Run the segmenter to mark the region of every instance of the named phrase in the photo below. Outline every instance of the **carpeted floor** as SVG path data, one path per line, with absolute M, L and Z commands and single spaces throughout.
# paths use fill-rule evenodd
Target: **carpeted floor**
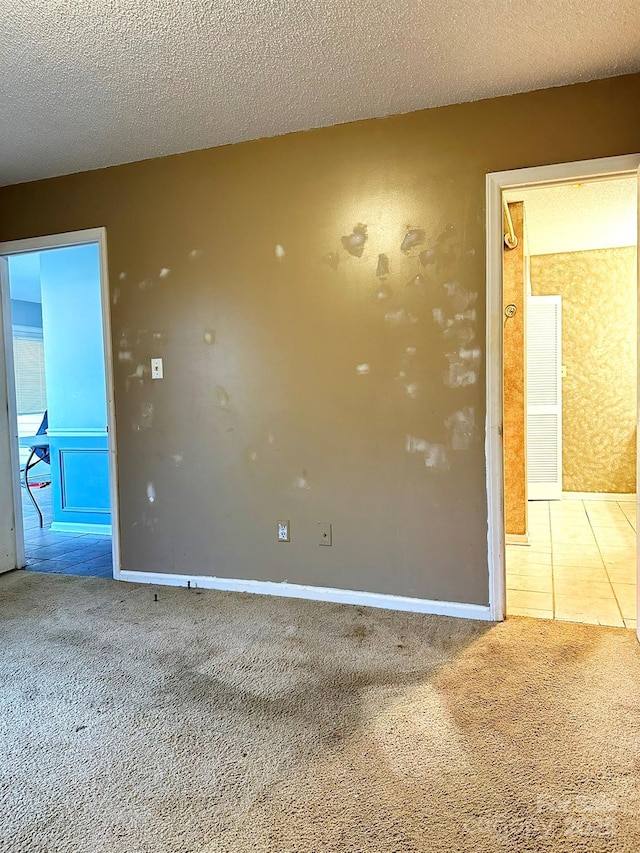
M 290 853 L 402 853 L 424 851 L 632 851 L 640 849 L 640 650 L 631 630 L 515 618 L 497 626 L 443 618 L 282 599 L 125 584 L 99 579 L 16 572 L 0 577 L 0 850 L 23 853 Z

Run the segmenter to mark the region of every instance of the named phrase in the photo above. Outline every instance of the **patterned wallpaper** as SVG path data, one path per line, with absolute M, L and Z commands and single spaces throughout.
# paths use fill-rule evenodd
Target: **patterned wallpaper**
M 635 493 L 636 475 L 636 371 L 637 358 L 636 329 L 636 247 L 531 256 L 531 282 L 533 295 L 561 295 L 563 304 L 562 362 L 567 372 L 563 385 L 563 487 L 564 491 Z

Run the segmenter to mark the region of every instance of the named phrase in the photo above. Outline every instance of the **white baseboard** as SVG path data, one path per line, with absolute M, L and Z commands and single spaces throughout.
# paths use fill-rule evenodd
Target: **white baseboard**
M 490 609 L 488 605 L 481 605 L 420 599 L 416 598 L 369 592 L 362 592 L 289 583 L 221 578 L 206 576 L 195 576 L 122 570 L 114 574 L 115 579 L 129 582 L 186 587 L 189 581 L 191 588 L 211 589 L 259 594 L 356 605 L 488 621 L 491 619 Z
M 50 527 L 51 531 L 95 535 L 104 535 L 108 536 L 112 535 L 112 525 L 74 523 L 70 522 L 53 522 Z

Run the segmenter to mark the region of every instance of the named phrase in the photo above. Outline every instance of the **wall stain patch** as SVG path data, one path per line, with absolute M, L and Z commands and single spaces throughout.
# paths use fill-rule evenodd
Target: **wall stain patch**
M 301 490 L 310 490 L 311 486 L 309 482 L 307 471 L 303 470 L 300 475 L 295 478 L 293 484 L 296 489 Z
M 175 466 L 178 467 L 183 463 L 184 459 L 183 453 L 177 453 L 172 455 L 172 460 Z
M 370 365 L 367 363 L 361 363 L 356 366 L 356 372 L 360 375 L 366 375 L 370 373 L 371 369 Z
M 451 436 L 451 448 L 455 451 L 464 451 L 470 448 L 475 432 L 475 411 L 473 407 L 467 407 L 455 412 L 446 420 L 445 425 L 450 432 Z
M 323 256 L 322 261 L 325 265 L 329 266 L 332 270 L 337 271 L 339 264 L 339 254 L 336 252 L 329 252 Z
M 192 249 L 189 253 L 188 257 L 192 261 L 198 260 L 204 254 L 203 250 L 199 249 Z
M 115 307 L 117 305 L 120 297 L 120 288 L 116 287 L 113 292 L 112 299 L 112 303 Z
M 423 229 L 415 228 L 410 228 L 406 233 L 404 237 L 400 248 L 403 253 L 408 254 L 412 248 L 423 243 L 425 238 L 425 233 Z
M 341 237 L 341 243 L 348 253 L 355 257 L 361 258 L 368 238 L 367 233 L 367 226 L 359 222 L 353 229 L 352 233 Z
M 215 385 L 215 393 L 218 407 L 222 409 L 229 409 L 230 400 L 229 395 L 223 386 L 219 385 Z
M 206 345 L 210 345 L 214 344 L 216 339 L 215 330 L 211 329 L 204 330 L 203 340 Z
M 393 296 L 393 292 L 391 287 L 386 284 L 382 284 L 373 291 L 373 298 L 377 301 L 383 301 L 389 299 Z
M 120 281 L 124 281 L 127 277 L 127 273 L 123 271 L 119 273 L 118 277 Z
M 385 254 L 379 254 L 376 272 L 376 277 L 383 278 L 389 275 L 390 269 L 389 257 Z
M 154 414 L 154 408 L 153 403 L 144 401 L 140 405 L 139 421 L 134 422 L 133 427 L 134 431 L 141 431 L 151 429 L 153 424 Z
M 385 313 L 384 319 L 388 324 L 396 326 L 410 324 L 414 324 L 418 322 L 418 317 L 409 312 L 403 307 L 391 310 Z
M 286 253 L 284 247 L 280 244 L 276 244 L 275 249 L 275 254 L 276 258 L 280 260 L 284 258 Z
M 450 465 L 445 446 L 438 443 L 430 443 L 425 439 L 407 434 L 405 444 L 405 449 L 408 454 L 422 454 L 425 467 L 430 470 L 449 471 Z
M 159 278 L 164 278 L 168 277 L 170 273 L 170 269 L 166 268 L 162 268 L 159 273 Z

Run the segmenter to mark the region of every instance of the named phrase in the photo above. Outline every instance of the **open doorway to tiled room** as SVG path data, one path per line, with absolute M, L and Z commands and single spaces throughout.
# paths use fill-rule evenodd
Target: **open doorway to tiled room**
M 615 177 L 582 183 L 535 186 L 504 192 L 504 417 L 507 616 L 528 616 L 636 629 L 637 623 L 636 490 L 637 354 L 637 178 Z

